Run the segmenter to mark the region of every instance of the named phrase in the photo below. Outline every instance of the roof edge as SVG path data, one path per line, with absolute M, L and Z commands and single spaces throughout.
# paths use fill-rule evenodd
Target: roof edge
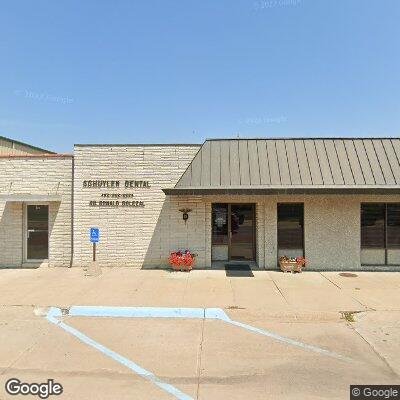
M 208 138 L 204 141 L 222 141 L 245 140 L 389 140 L 393 139 L 400 140 L 399 136 L 367 137 L 360 136 L 348 137 L 344 137 L 340 136 L 336 137 L 308 137 L 302 136 L 304 137 L 248 137 L 234 138 L 236 137 L 230 138 Z
M 367 194 L 391 195 L 396 194 L 400 194 L 400 186 L 391 187 L 385 186 L 380 187 L 350 187 L 346 188 L 342 187 L 336 188 L 316 187 L 300 188 L 261 188 L 257 189 L 253 188 L 241 188 L 219 189 L 193 189 L 165 188 L 161 190 L 167 195 L 185 195 L 189 196 L 206 195 L 303 195 L 310 194 L 331 195 L 335 195 L 339 194 L 344 195 Z
M 35 146 L 32 145 L 27 143 L 12 139 L 4 136 L 0 136 L 0 139 L 8 141 L 13 143 L 31 148 L 31 149 L 41 151 L 48 154 L 55 154 L 55 152 Z
M 131 144 L 111 144 L 113 143 L 105 144 L 92 144 L 88 143 L 90 144 L 74 144 L 74 147 L 147 147 L 166 146 L 164 147 L 170 146 L 174 146 L 195 147 L 201 147 L 203 143 L 197 143 L 199 144 L 191 143 L 193 144 L 187 143 L 158 143 L 135 144 L 129 143 Z
M 48 153 L 44 153 L 42 154 L 25 154 L 5 155 L 0 155 L 0 159 L 15 159 L 20 158 L 24 159 L 35 158 L 33 159 L 42 158 L 74 158 L 74 155 L 69 153 L 61 154 L 63 153 L 52 153 L 46 154 Z

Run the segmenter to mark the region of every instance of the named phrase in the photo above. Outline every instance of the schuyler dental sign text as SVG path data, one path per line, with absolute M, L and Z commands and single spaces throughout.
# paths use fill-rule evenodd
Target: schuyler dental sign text
M 94 199 L 89 201 L 89 206 L 94 207 L 144 207 L 144 202 L 135 198 L 135 194 L 128 192 L 109 192 L 100 194 L 101 199 Z M 123 181 L 115 180 L 83 180 L 83 188 L 94 189 L 147 189 L 151 187 L 149 181 L 141 180 L 127 180 Z

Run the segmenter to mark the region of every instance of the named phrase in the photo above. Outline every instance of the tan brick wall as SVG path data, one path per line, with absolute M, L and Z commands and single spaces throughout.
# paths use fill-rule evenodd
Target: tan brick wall
M 23 212 L 22 214 L 23 207 L 21 203 L 13 203 L 5 202 L 0 200 L 0 266 L 18 266 L 22 264 L 23 247 L 22 246 L 23 243 L 22 238 L 23 233 L 22 220 Z
M 49 266 L 69 266 L 71 261 L 71 194 L 72 172 L 72 157 L 42 157 L 0 158 L 0 195 L 20 194 L 43 195 L 61 195 L 61 202 L 49 202 Z M 20 266 L 24 261 L 23 257 L 24 235 L 24 203 L 6 201 L 0 197 L 0 266 Z
M 170 188 L 174 186 L 191 161 L 198 150 L 200 146 L 182 146 L 178 145 L 160 146 L 75 146 L 75 182 L 74 254 L 74 266 L 86 266 L 92 260 L 92 246 L 89 240 L 89 227 L 98 227 L 100 231 L 100 242 L 97 247 L 97 259 L 102 266 L 165 267 L 170 250 L 189 245 L 197 235 L 204 236 L 204 225 L 205 213 L 204 206 L 198 207 L 195 200 L 189 198 L 184 202 L 174 198 L 166 198 L 161 188 Z M 136 208 L 126 207 L 89 207 L 89 201 L 110 200 L 101 197 L 103 193 L 131 194 L 135 197 L 126 200 L 144 201 L 145 206 Z M 121 187 L 104 189 L 84 188 L 82 183 L 86 180 L 119 180 Z M 124 189 L 124 180 L 142 180 L 150 182 L 150 188 Z M 182 213 L 178 210 L 183 207 L 193 208 L 186 226 L 182 219 Z M 197 247 L 203 254 L 205 245 L 199 238 Z M 125 200 L 120 198 L 120 202 Z

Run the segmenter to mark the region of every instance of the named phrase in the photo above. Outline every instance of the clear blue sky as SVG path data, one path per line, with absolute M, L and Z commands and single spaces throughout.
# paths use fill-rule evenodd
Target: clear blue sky
M 72 151 L 73 143 L 199 143 L 209 137 L 300 136 L 398 136 L 400 132 L 400 0 L 193 0 L 125 1 L 76 0 L 20 1 L 3 2 L 0 15 L 0 134 L 60 152 Z

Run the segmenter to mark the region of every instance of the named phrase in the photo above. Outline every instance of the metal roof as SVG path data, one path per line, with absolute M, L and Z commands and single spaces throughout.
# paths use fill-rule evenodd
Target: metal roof
M 0 153 L 1 154 L 35 154 L 39 153 L 50 154 L 54 154 L 54 152 L 38 147 L 22 142 L 2 136 L 0 136 L 0 147 L 4 149 Z
M 285 139 L 252 139 L 206 140 L 178 182 L 173 189 L 163 189 L 166 194 L 193 194 L 236 193 L 257 194 L 313 192 L 328 193 L 334 192 L 355 193 L 400 193 L 400 138 L 345 138 Z

